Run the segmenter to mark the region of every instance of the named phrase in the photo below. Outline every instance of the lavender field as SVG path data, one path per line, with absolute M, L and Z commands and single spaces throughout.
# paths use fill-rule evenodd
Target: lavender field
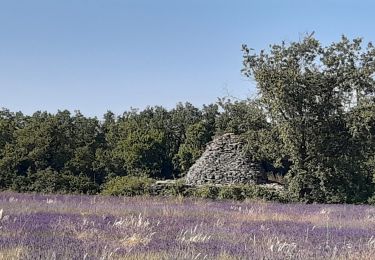
M 151 197 L 125 198 L 93 196 L 76 196 L 19 194 L 18 193 L 0 193 L 0 259 L 375 259 L 375 208 L 370 206 L 340 205 L 326 205 L 278 204 L 262 202 L 251 202 L 211 201 L 175 198 L 159 198 Z

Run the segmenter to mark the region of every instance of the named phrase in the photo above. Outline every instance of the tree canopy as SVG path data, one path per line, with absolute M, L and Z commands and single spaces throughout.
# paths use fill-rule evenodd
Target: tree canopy
M 350 40 L 344 36 L 339 42 L 323 47 L 320 42 L 311 35 L 299 42 L 285 43 L 271 45 L 269 51 L 263 50 L 255 54 L 244 44 L 243 49 L 243 72 L 245 76 L 253 78 L 256 82 L 259 95 L 259 101 L 267 118 L 272 125 L 276 129 L 281 142 L 281 148 L 290 161 L 292 166 L 287 176 L 289 186 L 298 196 L 309 200 L 328 201 L 326 200 L 348 201 L 355 200 L 370 193 L 372 188 L 371 178 L 374 172 L 364 166 L 373 152 L 367 148 L 369 139 L 366 132 L 371 128 L 372 115 L 370 111 L 374 103 L 375 82 L 374 78 L 375 66 L 375 48 L 370 42 L 364 47 L 361 38 Z M 364 128 L 363 120 L 368 123 Z

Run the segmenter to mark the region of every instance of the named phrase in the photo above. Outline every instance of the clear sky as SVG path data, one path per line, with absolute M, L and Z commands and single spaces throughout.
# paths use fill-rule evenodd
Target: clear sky
M 0 106 L 30 114 L 37 110 L 46 110 L 53 113 L 60 109 L 79 110 L 87 116 L 100 116 L 109 109 L 118 114 L 132 107 L 143 108 L 149 105 L 161 105 L 171 109 L 178 102 L 190 102 L 197 106 L 214 102 L 219 98 L 228 94 L 241 98 L 245 98 L 255 92 L 254 85 L 240 75 L 242 63 L 241 43 L 245 43 L 257 50 L 265 48 L 270 44 L 298 40 L 303 33 L 315 31 L 315 36 L 325 44 L 339 40 L 342 33 L 350 37 L 362 36 L 367 41 L 375 41 L 375 1 L 347 0 L 260 0 L 256 1 L 224 0 L 26 0 L 0 0 Z

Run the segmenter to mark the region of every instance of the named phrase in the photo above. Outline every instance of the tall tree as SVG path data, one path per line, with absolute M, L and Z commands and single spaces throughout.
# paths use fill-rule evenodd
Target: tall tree
M 341 40 L 323 48 L 317 39 L 310 35 L 299 42 L 293 42 L 289 44 L 271 45 L 268 52 L 263 50 L 254 55 L 247 46 L 243 46 L 243 72 L 245 76 L 254 78 L 257 84 L 261 103 L 269 121 L 277 128 L 283 143 L 283 147 L 293 163 L 293 167 L 289 174 L 289 188 L 301 197 L 311 198 L 317 200 L 324 200 L 328 199 L 342 201 L 348 201 L 352 193 L 367 191 L 365 176 L 359 167 L 355 167 L 351 159 L 356 158 L 353 154 L 353 141 L 347 125 L 347 113 L 354 107 L 360 105 L 363 100 L 371 98 L 374 93 L 375 85 L 373 74 L 375 70 L 375 51 L 373 46 L 370 42 L 364 50 L 361 39 L 350 40 L 343 36 Z

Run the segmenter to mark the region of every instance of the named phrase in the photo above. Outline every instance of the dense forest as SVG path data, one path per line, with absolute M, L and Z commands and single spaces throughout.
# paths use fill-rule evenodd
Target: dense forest
M 5 108 L 0 111 L 1 155 L 0 159 L 1 179 L 1 188 L 9 188 L 21 191 L 35 191 L 52 192 L 56 191 L 77 192 L 97 192 L 102 184 L 113 177 L 130 175 L 158 179 L 171 179 L 182 177 L 193 163 L 201 154 L 205 146 L 212 138 L 216 134 L 227 132 L 242 133 L 267 127 L 266 119 L 251 101 L 230 102 L 230 100 L 222 99 L 216 104 L 212 104 L 199 109 L 188 103 L 184 104 L 178 104 L 174 109 L 168 110 L 162 107 L 150 107 L 140 111 L 134 109 L 116 117 L 112 112 L 107 112 L 102 119 L 84 117 L 78 110 L 73 115 L 68 111 L 60 111 L 55 114 L 44 112 L 37 112 L 30 116 L 11 112 Z
M 374 200 L 375 156 L 375 47 L 369 42 L 365 47 L 361 39 L 350 40 L 343 36 L 341 40 L 325 47 L 311 35 L 298 42 L 271 45 L 269 50 L 257 53 L 243 44 L 243 74 L 257 84 L 258 96 L 252 100 L 235 101 L 225 98 L 220 99 L 215 103 L 198 108 L 186 102 L 168 110 L 160 106 L 128 111 L 118 116 L 108 111 L 102 119 L 84 117 L 80 112 L 59 111 L 55 114 L 44 112 L 37 112 L 30 116 L 4 109 L 0 110 L 0 188 L 19 191 L 97 193 L 105 183 L 117 176 L 136 176 L 157 179 L 177 179 L 183 176 L 215 135 L 230 132 L 241 135 L 246 143 L 246 152 L 251 159 L 260 163 L 266 171 L 281 176 L 291 197 L 301 201 L 358 203 Z

